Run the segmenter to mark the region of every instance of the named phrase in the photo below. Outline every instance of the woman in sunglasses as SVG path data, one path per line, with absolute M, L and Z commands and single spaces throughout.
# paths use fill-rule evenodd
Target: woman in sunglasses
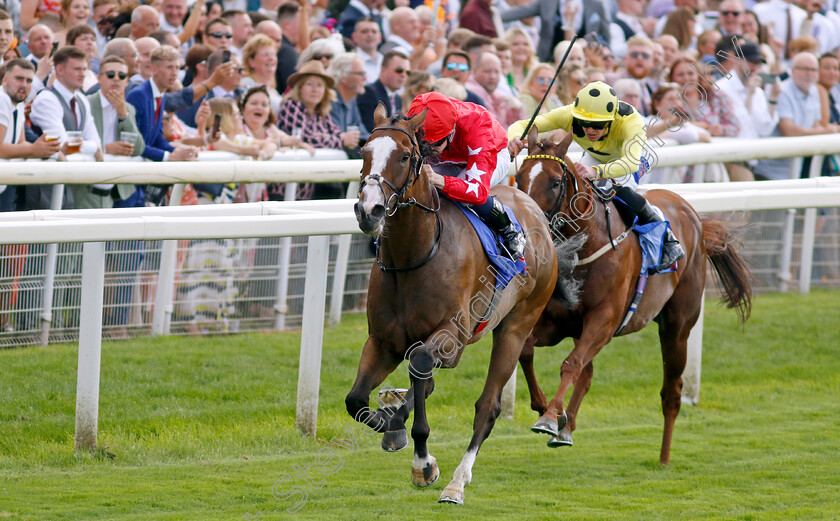
M 525 114 L 533 114 L 543 97 L 549 90 L 549 86 L 554 75 L 554 69 L 550 64 L 540 63 L 529 71 L 524 83 L 522 92 L 520 92 L 519 99 L 524 105 Z M 561 106 L 561 103 L 555 92 L 551 92 L 546 99 L 541 108 L 540 113 L 546 113 Z
M 557 129 L 572 133 L 574 141 L 585 151 L 580 162 L 575 164 L 578 176 L 599 180 L 598 185 L 604 188 L 612 187 L 629 212 L 638 217 L 638 224 L 645 224 L 662 220 L 645 198 L 635 192 L 640 178 L 645 174 L 650 166 L 646 157 L 646 132 L 644 120 L 631 105 L 618 100 L 615 90 L 604 82 L 591 82 L 580 90 L 574 102 L 535 118 L 534 125 L 540 133 Z M 669 227 L 665 240 L 661 261 L 656 271 L 667 269 L 686 254 Z M 509 145 L 508 150 L 513 158 L 525 146 L 520 139 L 528 124 L 528 120 L 522 120 L 512 124 L 508 130 Z
M 431 183 L 451 199 L 467 205 L 491 228 L 504 238 L 504 245 L 514 260 L 523 257 L 526 241 L 523 233 L 517 230 L 508 215 L 505 205 L 489 193 L 489 188 L 506 179 L 510 163 L 504 130 L 485 108 L 478 105 L 449 98 L 438 92 L 431 92 L 415 97 L 405 116 L 412 117 L 426 111 L 425 119 L 417 134 L 421 152 L 425 159 L 423 168 Z

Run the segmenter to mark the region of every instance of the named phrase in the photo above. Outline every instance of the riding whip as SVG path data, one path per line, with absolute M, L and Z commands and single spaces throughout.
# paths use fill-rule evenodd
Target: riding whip
M 546 92 L 537 106 L 526 127 L 520 139 L 523 140 L 527 137 L 529 131 L 540 111 L 550 92 L 552 87 L 560 72 L 572 48 L 579 36 L 578 36 L 577 32 L 573 37 L 562 58 L 559 64 Z

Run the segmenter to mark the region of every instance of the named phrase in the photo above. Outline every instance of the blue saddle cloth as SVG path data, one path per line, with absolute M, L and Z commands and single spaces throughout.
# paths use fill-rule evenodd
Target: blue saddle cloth
M 526 264 L 523 259 L 514 261 L 501 252 L 499 246 L 500 236 L 492 230 L 471 210 L 458 202 L 450 199 L 465 215 L 475 230 L 489 260 L 495 268 L 496 276 L 495 287 L 499 289 L 505 288 L 512 278 L 526 270 Z M 508 216 L 518 231 L 522 231 L 522 227 L 511 209 L 505 205 L 505 210 Z
M 654 222 L 642 225 L 634 224 L 634 231 L 638 233 L 639 242 L 642 252 L 642 260 L 641 273 L 645 272 L 654 273 L 656 268 L 661 260 L 665 236 L 666 232 L 671 228 L 669 221 L 666 219 L 660 222 Z M 665 273 L 676 271 L 676 262 L 673 266 L 658 273 Z M 662 213 L 657 207 L 658 213 Z

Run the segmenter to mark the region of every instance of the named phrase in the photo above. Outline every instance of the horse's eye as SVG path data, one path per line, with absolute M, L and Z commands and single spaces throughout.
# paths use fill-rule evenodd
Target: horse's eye
M 552 189 L 556 189 L 557 188 L 561 185 L 561 181 L 558 179 L 553 180 Z
M 410 157 L 410 154 L 406 152 L 402 157 L 401 160 L 402 163 L 404 163 L 408 161 Z

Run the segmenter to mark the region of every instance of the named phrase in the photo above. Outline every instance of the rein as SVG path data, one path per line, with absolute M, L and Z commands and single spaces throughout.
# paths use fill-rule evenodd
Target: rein
M 406 272 L 418 269 L 427 264 L 435 255 L 439 248 L 443 231 L 443 224 L 438 213 L 440 206 L 440 198 L 435 189 L 434 194 L 437 200 L 436 208 L 431 208 L 419 202 L 413 197 L 403 200 L 407 191 L 419 177 L 423 162 L 423 158 L 420 153 L 420 149 L 415 136 L 403 128 L 391 125 L 377 127 L 372 130 L 371 134 L 377 131 L 393 130 L 401 132 L 408 136 L 412 145 L 412 149 L 409 170 L 409 175 L 404 184 L 399 189 L 387 179 L 378 174 L 370 174 L 363 179 L 364 183 L 360 183 L 357 196 L 361 196 L 363 185 L 377 185 L 382 193 L 382 198 L 386 201 L 385 208 L 388 217 L 392 217 L 400 209 L 415 206 L 428 213 L 434 214 L 436 221 L 436 238 L 431 250 L 424 260 L 416 265 L 406 268 L 385 266 L 380 257 L 380 240 L 375 241 L 376 255 L 376 261 L 382 272 Z M 383 184 L 387 186 L 392 192 L 391 196 L 387 198 Z

